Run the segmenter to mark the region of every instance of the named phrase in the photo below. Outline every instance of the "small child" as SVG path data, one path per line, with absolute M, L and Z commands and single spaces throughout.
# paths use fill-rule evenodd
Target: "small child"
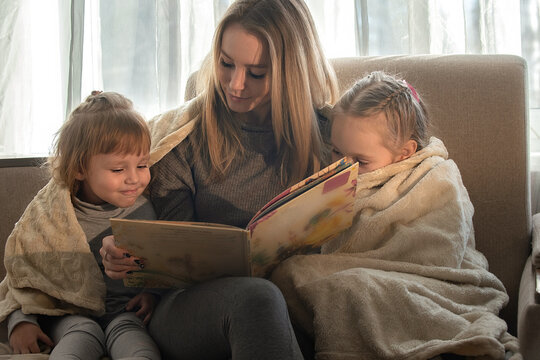
M 366 173 L 408 158 L 417 151 L 425 147 L 429 143 L 428 130 L 428 119 L 426 115 L 426 110 L 423 103 L 412 86 L 405 82 L 382 72 L 374 72 L 358 81 L 344 94 L 334 108 L 331 139 L 333 145 L 332 152 L 334 161 L 346 155 L 355 158 L 359 164 L 359 174 Z
M 428 136 L 429 121 L 423 101 L 412 86 L 403 80 L 382 72 L 374 72 L 357 82 L 343 95 L 333 109 L 331 138 L 334 160 L 345 155 L 353 157 L 359 162 L 353 224 L 349 228 L 323 246 L 320 254 L 294 256 L 281 263 L 272 274 L 272 280 L 282 291 L 287 301 L 292 321 L 306 333 L 312 335 L 319 357 L 326 355 L 363 358 L 415 358 L 430 359 L 450 353 L 471 357 L 481 356 L 505 358 L 505 349 L 516 349 L 518 341 L 506 332 L 507 324 L 497 316 L 507 298 L 503 284 L 489 272 L 487 260 L 475 247 L 473 220 L 474 209 L 456 163 L 448 157 L 448 152 L 440 139 Z
M 52 182 L 68 188 L 77 221 L 85 235 L 94 258 L 103 273 L 102 259 L 99 254 L 102 238 L 111 234 L 109 218 L 156 219 L 152 204 L 142 194 L 150 180 L 149 164 L 150 134 L 145 121 L 134 109 L 131 101 L 116 92 L 95 92 L 71 113 L 68 120 L 59 131 L 54 154 L 49 161 L 52 172 Z M 121 280 L 113 280 L 102 274 L 106 288 L 105 315 L 90 317 L 88 309 L 66 310 L 64 316 L 51 316 L 47 309 L 33 314 L 23 313 L 24 303 L 19 303 L 19 308 L 8 315 L 9 341 L 14 353 L 39 353 L 39 342 L 51 347 L 55 344 L 49 359 L 98 359 L 106 354 L 115 359 L 125 358 L 160 359 L 158 348 L 144 327 L 149 320 L 157 299 L 155 294 L 124 286 Z M 94 275 L 82 261 L 73 281 L 83 283 Z M 56 256 L 49 256 L 50 275 L 60 271 L 61 264 Z M 53 308 L 65 306 L 63 298 L 59 298 Z M 66 261 L 79 261 L 75 255 L 68 253 Z M 67 286 L 59 283 L 56 293 L 61 294 Z M 99 294 L 100 289 L 96 286 L 91 294 Z M 55 294 L 55 290 L 47 289 L 47 295 Z
M 455 203 L 437 203 L 432 200 L 425 204 L 415 203 L 416 194 L 441 191 L 448 185 L 430 178 L 437 168 L 446 172 L 448 177 L 453 179 L 455 187 L 462 187 L 461 175 L 454 162 L 448 158 L 448 153 L 442 141 L 429 135 L 430 124 L 426 106 L 412 85 L 397 77 L 381 71 L 375 71 L 359 80 L 343 94 L 332 110 L 331 140 L 333 161 L 345 156 L 353 157 L 359 164 L 357 193 L 355 203 L 356 218 L 352 227 L 322 247 L 323 253 L 340 252 L 357 252 L 370 251 L 371 256 L 408 262 L 437 264 L 442 265 L 454 257 L 432 259 L 421 255 L 411 241 L 409 251 L 404 251 L 405 243 L 398 245 L 403 248 L 395 252 L 394 245 L 402 235 L 386 231 L 402 221 L 422 223 L 425 212 L 454 207 Z M 420 190 L 422 186 L 413 186 L 423 177 L 422 184 L 431 190 Z M 359 238 L 357 230 L 367 225 L 372 231 L 363 231 Z M 461 189 L 467 199 L 453 199 L 465 203 L 470 203 L 465 189 Z M 407 186 L 416 191 L 408 193 Z M 413 209 L 418 211 L 416 220 L 412 214 L 416 213 Z M 436 166 L 443 160 L 445 166 Z M 455 231 L 459 231 L 456 223 Z

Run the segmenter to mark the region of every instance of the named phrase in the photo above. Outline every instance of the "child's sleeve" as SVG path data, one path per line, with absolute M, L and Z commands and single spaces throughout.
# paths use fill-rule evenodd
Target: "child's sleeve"
M 8 317 L 7 329 L 8 331 L 8 338 L 10 337 L 11 333 L 15 327 L 17 325 L 22 322 L 29 322 L 34 324 L 38 327 L 37 315 L 27 314 L 25 314 L 19 309 L 11 313 Z

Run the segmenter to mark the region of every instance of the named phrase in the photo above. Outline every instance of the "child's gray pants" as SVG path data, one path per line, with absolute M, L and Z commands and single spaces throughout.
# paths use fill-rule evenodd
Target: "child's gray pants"
M 51 337 L 55 344 L 48 360 L 86 359 L 95 360 L 107 355 L 113 359 L 146 359 L 157 360 L 161 358 L 158 348 L 142 324 L 142 320 L 135 316 L 135 312 L 125 312 L 114 318 L 103 331 L 100 326 L 95 320 L 79 315 L 68 315 L 60 317 L 48 317 L 40 324 L 45 328 L 45 332 Z

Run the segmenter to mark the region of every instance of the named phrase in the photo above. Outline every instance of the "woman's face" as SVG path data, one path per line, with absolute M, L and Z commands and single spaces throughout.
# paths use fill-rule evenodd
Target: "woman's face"
M 241 25 L 235 23 L 230 25 L 224 30 L 218 68 L 218 76 L 221 87 L 226 97 L 227 103 L 232 112 L 243 113 L 254 111 L 263 118 L 269 111 L 271 82 L 271 69 L 268 51 L 259 38 L 247 32 Z

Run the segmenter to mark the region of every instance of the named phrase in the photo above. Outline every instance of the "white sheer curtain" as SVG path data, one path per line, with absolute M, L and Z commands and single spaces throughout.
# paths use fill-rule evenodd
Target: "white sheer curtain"
M 85 35 L 91 31 L 90 47 L 85 46 L 85 52 L 82 76 L 82 94 L 88 94 L 93 89 L 115 90 L 130 97 L 143 113 L 149 117 L 167 109 L 177 106 L 182 102 L 185 84 L 189 75 L 199 67 L 203 58 L 209 50 L 215 24 L 231 1 L 200 0 L 196 1 L 150 0 L 116 0 L 114 1 L 86 1 L 86 20 Z
M 72 108 L 94 89 L 114 90 L 124 94 L 133 100 L 137 108 L 148 118 L 183 102 L 185 84 L 189 75 L 198 68 L 210 48 L 214 26 L 232 0 L 0 0 L 0 157 L 46 154 L 56 131 Z M 540 0 L 305 0 L 312 12 L 327 57 L 435 53 L 508 53 L 522 56 L 528 61 L 531 123 L 531 169 L 540 172 Z M 533 195 L 540 187 L 534 182 Z M 533 181 L 538 176 L 533 172 Z
M 50 136 L 63 122 L 66 97 L 66 89 L 60 79 L 66 79 L 69 59 L 69 41 L 63 34 L 71 28 L 70 21 L 69 7 L 64 7 L 64 2 L 18 1 L 0 0 L 0 155 L 45 153 L 51 141 Z M 39 27 L 33 26 L 39 22 Z
M 0 0 L 0 157 L 41 156 L 48 153 L 55 133 L 71 109 L 79 103 L 94 89 L 114 90 L 124 94 L 134 101 L 138 110 L 148 117 L 180 104 L 183 100 L 185 84 L 190 73 L 199 68 L 202 60 L 209 50 L 215 24 L 232 0 L 39 0 Z

